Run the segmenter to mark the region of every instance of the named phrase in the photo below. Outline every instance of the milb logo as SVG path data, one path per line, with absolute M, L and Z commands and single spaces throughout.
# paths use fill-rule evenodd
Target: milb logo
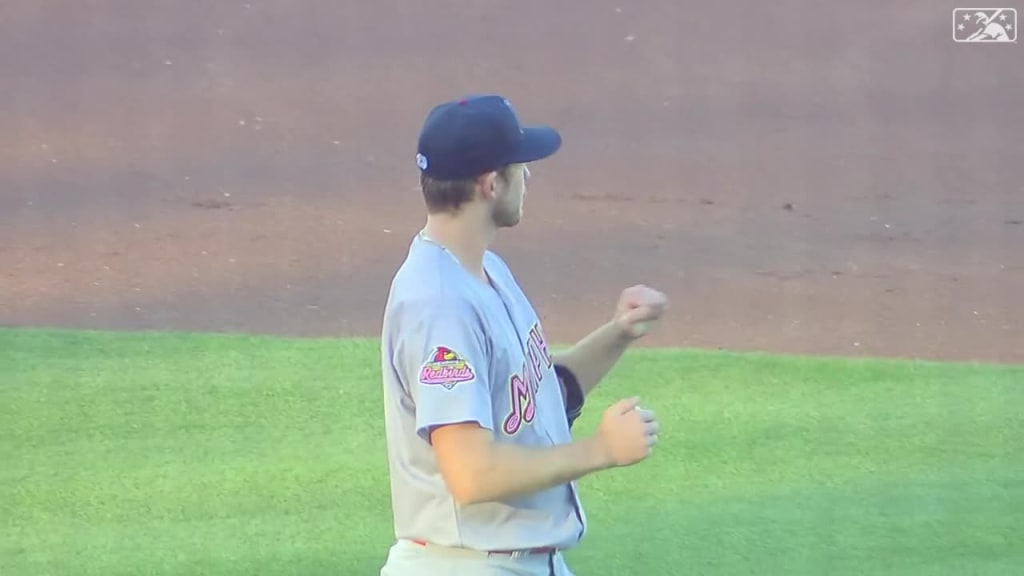
M 955 42 L 964 43 L 1015 43 L 1017 39 L 1017 10 L 1013 8 L 956 8 L 953 12 L 953 38 Z

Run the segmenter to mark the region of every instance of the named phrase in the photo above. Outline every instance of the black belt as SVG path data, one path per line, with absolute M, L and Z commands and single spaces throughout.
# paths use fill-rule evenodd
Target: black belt
M 533 548 L 514 550 L 495 550 L 481 551 L 481 553 L 485 553 L 489 555 L 494 555 L 509 556 L 513 558 L 518 558 L 530 555 L 541 555 L 545 554 L 549 556 L 549 562 L 553 571 L 554 554 L 560 550 L 554 547 L 540 547 L 538 548 Z M 412 542 L 421 546 L 429 546 L 428 542 L 414 539 Z

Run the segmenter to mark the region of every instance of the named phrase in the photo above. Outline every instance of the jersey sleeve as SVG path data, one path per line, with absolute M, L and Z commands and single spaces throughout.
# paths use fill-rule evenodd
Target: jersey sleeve
M 395 363 L 401 372 L 414 403 L 417 434 L 429 443 L 431 433 L 435 428 L 450 424 L 474 422 L 484 428 L 493 430 L 494 426 L 489 373 L 489 344 L 477 312 L 467 303 L 453 298 L 439 302 L 421 303 L 407 310 L 402 333 L 398 335 Z

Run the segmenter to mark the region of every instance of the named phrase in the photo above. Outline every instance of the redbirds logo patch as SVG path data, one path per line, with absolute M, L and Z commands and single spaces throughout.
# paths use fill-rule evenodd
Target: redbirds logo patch
M 430 358 L 421 368 L 419 376 L 420 383 L 432 386 L 441 386 L 449 390 L 459 383 L 471 381 L 475 378 L 475 373 L 471 365 L 452 349 L 442 346 L 435 349 Z

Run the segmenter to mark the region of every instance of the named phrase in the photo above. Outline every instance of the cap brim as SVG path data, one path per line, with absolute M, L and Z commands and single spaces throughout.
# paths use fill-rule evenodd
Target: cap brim
M 553 128 L 546 126 L 523 127 L 523 134 L 516 152 L 510 160 L 509 164 L 534 162 L 552 156 L 560 149 L 562 142 L 561 134 Z

